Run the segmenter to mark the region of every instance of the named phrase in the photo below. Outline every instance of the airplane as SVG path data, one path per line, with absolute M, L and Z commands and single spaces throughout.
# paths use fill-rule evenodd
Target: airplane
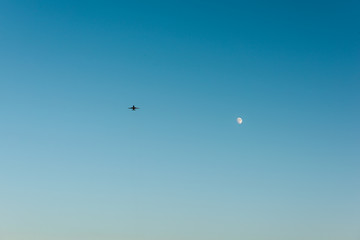
M 135 110 L 140 108 L 136 107 L 135 106 L 134 104 L 133 106 L 128 108 L 128 109 L 132 109 L 132 111 L 136 111 Z

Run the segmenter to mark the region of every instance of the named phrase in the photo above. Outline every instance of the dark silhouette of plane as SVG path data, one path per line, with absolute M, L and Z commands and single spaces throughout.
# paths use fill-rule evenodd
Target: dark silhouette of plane
M 134 104 L 133 106 L 128 108 L 128 109 L 132 109 L 132 111 L 136 111 L 135 110 L 140 108 L 136 107 L 135 106 Z

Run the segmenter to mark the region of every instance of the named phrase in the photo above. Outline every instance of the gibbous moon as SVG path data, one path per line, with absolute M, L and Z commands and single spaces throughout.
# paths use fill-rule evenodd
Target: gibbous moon
M 240 124 L 242 124 L 243 121 L 242 118 L 238 117 L 237 119 L 237 123 Z

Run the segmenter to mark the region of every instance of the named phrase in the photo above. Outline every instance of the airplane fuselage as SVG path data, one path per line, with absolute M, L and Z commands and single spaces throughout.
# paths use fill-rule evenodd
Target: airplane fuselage
M 135 107 L 135 105 L 133 105 L 133 106 L 128 109 L 132 109 L 132 111 L 134 111 L 139 108 Z

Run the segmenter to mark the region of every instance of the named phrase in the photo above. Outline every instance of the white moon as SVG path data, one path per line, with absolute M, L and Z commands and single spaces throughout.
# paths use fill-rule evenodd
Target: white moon
M 242 124 L 243 121 L 242 118 L 238 117 L 237 119 L 237 123 L 240 124 Z

